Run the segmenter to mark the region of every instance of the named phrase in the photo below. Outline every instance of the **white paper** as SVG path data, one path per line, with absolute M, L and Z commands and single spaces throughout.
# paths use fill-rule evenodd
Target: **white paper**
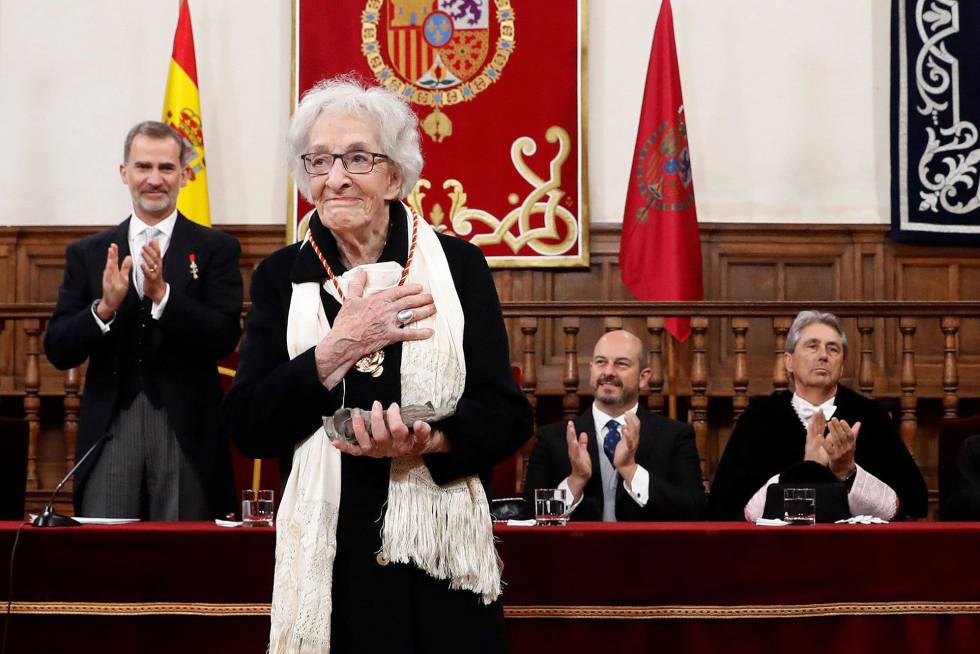
M 755 525 L 766 526 L 786 526 L 791 524 L 781 519 L 772 519 L 760 518 L 755 521 Z
M 854 516 L 848 519 L 840 520 L 836 521 L 837 524 L 888 524 L 888 521 L 874 516 L 864 515 L 857 516 Z
M 243 522 L 239 521 L 231 521 L 227 520 L 215 519 L 214 521 L 216 526 L 229 528 L 242 526 Z
M 118 525 L 138 522 L 141 520 L 137 518 L 109 518 L 89 517 L 71 516 L 74 520 L 82 524 L 111 525 Z M 36 518 L 36 514 L 29 514 L 30 521 L 32 521 Z

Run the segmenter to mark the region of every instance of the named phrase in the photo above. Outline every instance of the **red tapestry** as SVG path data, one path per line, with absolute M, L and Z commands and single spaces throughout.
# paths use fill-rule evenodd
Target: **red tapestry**
M 582 106 L 584 99 L 583 0 L 297 0 L 296 87 L 294 101 L 321 79 L 350 72 L 404 95 L 421 120 L 424 166 L 421 179 L 405 201 L 439 231 L 461 237 L 481 247 L 492 267 L 555 267 L 588 265 L 588 225 L 586 216 Z M 313 207 L 297 195 L 294 215 L 298 221 Z

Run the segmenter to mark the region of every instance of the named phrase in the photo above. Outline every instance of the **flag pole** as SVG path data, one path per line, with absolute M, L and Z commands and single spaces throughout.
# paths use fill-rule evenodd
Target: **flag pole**
M 260 490 L 262 461 L 261 459 L 254 459 L 253 463 L 252 478 L 252 482 L 251 487 L 256 493 Z
M 677 379 L 676 370 L 676 347 L 674 338 L 668 331 L 667 346 L 667 373 L 668 395 L 668 416 L 672 419 L 677 419 L 677 398 L 676 383 Z

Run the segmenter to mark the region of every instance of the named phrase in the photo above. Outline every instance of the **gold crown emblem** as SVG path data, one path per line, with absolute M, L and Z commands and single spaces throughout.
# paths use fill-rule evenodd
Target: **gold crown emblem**
M 181 135 L 197 149 L 203 148 L 203 125 L 200 117 L 196 112 L 189 108 L 183 108 L 180 112 L 178 118 L 174 119 L 173 112 L 168 110 L 167 115 L 168 121 L 172 127 L 178 131 Z

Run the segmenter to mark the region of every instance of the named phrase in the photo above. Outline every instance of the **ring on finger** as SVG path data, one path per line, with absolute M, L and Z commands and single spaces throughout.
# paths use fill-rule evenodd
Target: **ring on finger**
M 154 265 L 152 265 L 148 267 L 149 272 L 151 272 L 151 273 L 156 271 L 156 266 Z
M 400 327 L 404 327 L 407 324 L 413 321 L 415 317 L 415 312 L 411 309 L 405 309 L 398 312 L 395 317 Z

